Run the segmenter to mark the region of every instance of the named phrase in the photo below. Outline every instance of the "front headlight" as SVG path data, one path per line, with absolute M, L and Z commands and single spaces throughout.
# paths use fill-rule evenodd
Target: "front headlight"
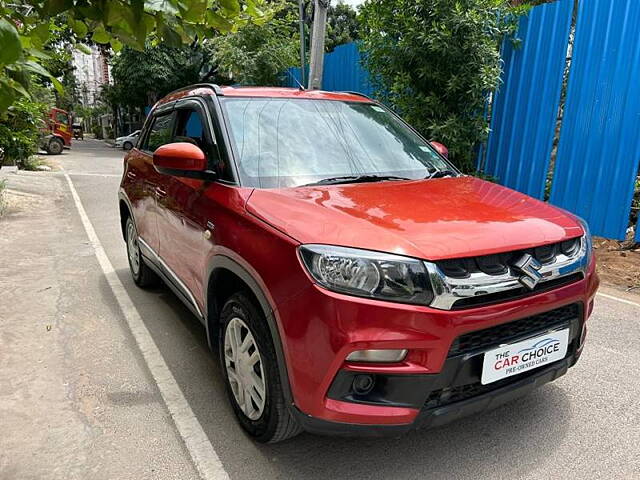
M 322 286 L 333 291 L 364 297 L 407 303 L 427 305 L 432 301 L 433 295 L 427 271 L 423 262 L 417 259 L 396 255 L 352 248 L 323 245 L 304 245 L 298 248 L 302 261 L 311 276 Z
M 592 259 L 593 253 L 593 247 L 592 238 L 589 227 L 586 221 L 580 217 L 576 216 L 576 218 L 582 226 L 584 230 L 584 246 L 586 258 L 585 265 L 589 265 Z

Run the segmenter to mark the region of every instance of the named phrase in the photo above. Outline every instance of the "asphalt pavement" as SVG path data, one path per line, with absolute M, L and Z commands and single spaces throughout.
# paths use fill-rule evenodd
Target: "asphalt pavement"
M 9 209 L 0 223 L 0 479 L 194 479 L 199 477 L 190 445 L 167 403 L 114 292 L 96 256 L 96 245 L 89 240 L 64 173 L 68 174 L 97 239 L 186 401 L 222 466 L 230 479 L 459 479 L 640 478 L 640 298 L 604 288 L 589 324 L 588 342 L 580 362 L 563 377 L 519 401 L 479 417 L 469 418 L 437 429 L 412 432 L 404 437 L 377 440 L 322 437 L 305 434 L 278 445 L 259 445 L 247 438 L 236 424 L 226 398 L 216 356 L 209 352 L 203 327 L 166 287 L 144 292 L 131 282 L 118 217 L 117 193 L 124 154 L 98 140 L 74 141 L 72 150 L 51 158 L 61 171 L 8 174 Z

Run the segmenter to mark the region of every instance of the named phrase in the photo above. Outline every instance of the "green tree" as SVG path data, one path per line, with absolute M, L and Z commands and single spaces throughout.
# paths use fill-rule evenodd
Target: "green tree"
M 72 31 L 74 41 L 83 40 L 89 35 L 92 41 L 98 44 L 108 45 L 118 52 L 125 44 L 142 51 L 149 42 L 153 44 L 161 43 L 174 47 L 210 38 L 221 32 L 233 32 L 250 22 L 261 23 L 268 19 L 268 9 L 264 0 L 141 0 L 134 1 L 114 0 L 107 2 L 100 0 L 0 0 L 0 115 L 4 114 L 12 103 L 21 96 L 29 96 L 29 73 L 50 78 L 51 82 L 62 92 L 62 84 L 42 66 L 50 57 L 43 48 L 56 22 L 63 18 Z
M 299 36 L 295 21 L 297 14 L 288 8 L 287 2 L 281 0 L 270 3 L 276 13 L 276 17 L 267 23 L 259 25 L 250 25 L 237 32 L 217 37 L 212 40 L 212 52 L 219 66 L 219 73 L 227 78 L 230 83 L 240 83 L 246 85 L 279 85 L 280 76 L 289 66 L 299 63 Z
M 149 46 L 141 52 L 127 46 L 112 59 L 112 73 L 114 81 L 114 88 L 109 92 L 107 97 L 110 103 L 125 106 L 143 107 L 152 104 L 167 93 L 180 87 L 193 83 L 215 80 L 216 67 L 211 63 L 212 57 L 207 49 L 197 44 L 191 46 L 179 47 L 171 47 L 163 45 Z
M 43 126 L 43 117 L 53 104 L 48 102 L 53 98 L 48 98 L 44 89 L 35 87 L 33 96 L 36 100 L 22 97 L 12 105 L 0 123 L 0 146 L 4 151 L 4 157 L 3 164 L 8 165 L 19 165 L 25 162 L 37 152 L 40 130 Z
M 443 143 L 449 147 L 451 159 L 463 170 L 469 172 L 474 170 L 474 149 L 488 134 L 488 125 L 483 115 L 487 94 L 498 86 L 501 71 L 499 45 L 503 36 L 514 31 L 518 14 L 526 11 L 526 7 L 512 8 L 506 0 L 368 0 L 359 11 L 365 63 L 371 74 L 379 96 L 390 104 L 425 136 Z
M 327 29 L 325 45 L 325 50 L 329 52 L 333 51 L 337 46 L 355 41 L 359 38 L 359 25 L 357 13 L 349 4 L 340 3 L 334 6 L 332 5 L 328 8 L 327 15 Z

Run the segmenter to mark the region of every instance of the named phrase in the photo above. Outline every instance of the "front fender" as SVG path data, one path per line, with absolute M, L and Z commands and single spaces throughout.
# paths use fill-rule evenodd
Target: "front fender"
M 235 259 L 223 254 L 213 256 L 209 263 L 206 274 L 206 281 L 205 285 L 209 286 L 214 272 L 218 269 L 225 269 L 235 274 L 247 285 L 258 301 L 268 324 L 276 353 L 283 393 L 288 404 L 292 406 L 293 402 L 286 360 L 283 348 L 281 332 L 278 325 L 277 312 L 272 299 L 257 272 L 250 273 L 251 268 L 247 263 L 246 267 L 240 263 L 246 263 L 240 259 Z M 206 323 L 207 336 L 210 348 L 215 351 L 215 338 L 212 338 L 217 320 L 217 314 L 220 306 L 209 304 L 210 295 L 206 294 L 204 298 L 207 319 Z

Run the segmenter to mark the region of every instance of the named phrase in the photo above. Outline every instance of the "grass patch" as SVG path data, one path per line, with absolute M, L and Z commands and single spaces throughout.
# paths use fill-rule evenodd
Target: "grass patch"
M 32 171 L 37 171 L 39 166 L 47 165 L 46 162 L 39 157 L 34 155 L 23 161 L 19 163 L 19 168 L 23 170 Z

